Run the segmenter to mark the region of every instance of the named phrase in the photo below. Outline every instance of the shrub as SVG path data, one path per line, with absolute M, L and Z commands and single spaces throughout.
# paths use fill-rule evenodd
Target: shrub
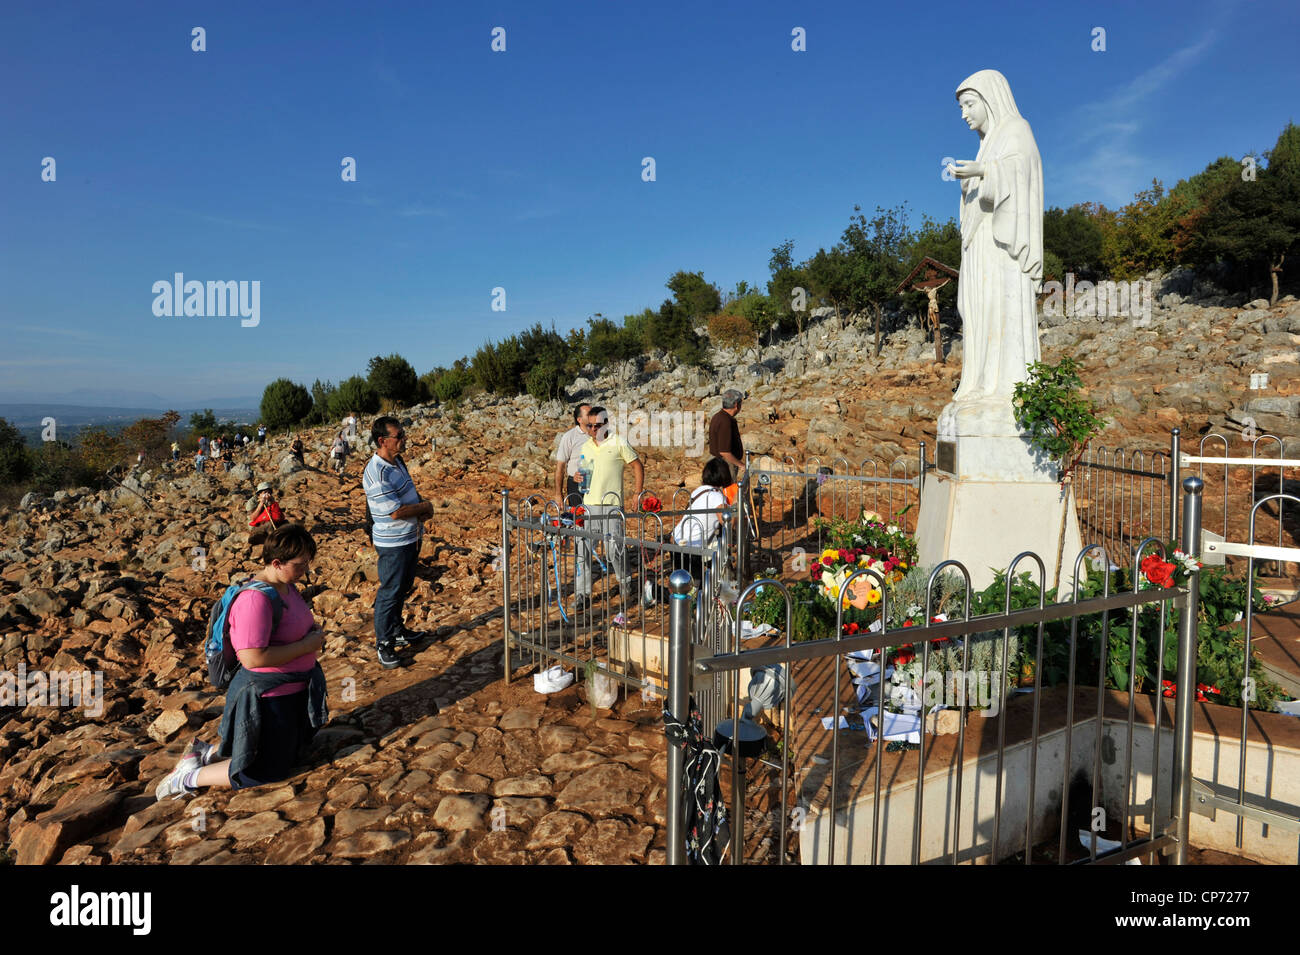
M 366 378 L 354 375 L 340 383 L 332 395 L 329 407 L 330 420 L 340 420 L 353 410 L 359 414 L 372 414 L 378 411 L 380 406 L 380 396 Z
M 368 364 L 368 382 L 381 399 L 386 399 L 402 405 L 413 403 L 418 396 L 418 380 L 413 367 L 401 355 L 393 354 L 386 357 L 375 356 L 371 358 Z
M 11 485 L 24 481 L 31 475 L 32 465 L 25 441 L 18 429 L 0 417 L 0 484 Z
M 306 388 L 282 377 L 268 385 L 264 392 L 260 407 L 261 419 L 268 429 L 280 429 L 293 426 L 305 419 L 312 411 L 312 399 Z
M 490 341 L 477 350 L 471 362 L 470 370 L 475 384 L 498 395 L 518 395 L 522 385 L 522 376 L 526 369 L 523 351 L 518 336 L 512 336 L 495 345 Z
M 741 352 L 748 348 L 757 347 L 757 337 L 750 321 L 740 314 L 718 314 L 709 319 L 708 325 L 710 340 L 718 346 Z

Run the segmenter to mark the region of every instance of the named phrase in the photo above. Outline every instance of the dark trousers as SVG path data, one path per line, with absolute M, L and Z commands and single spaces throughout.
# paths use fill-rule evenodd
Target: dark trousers
M 396 637 L 402 632 L 404 604 L 412 589 L 420 546 L 418 540 L 407 545 L 396 547 L 377 547 L 380 584 L 376 597 L 374 613 L 374 624 L 378 647 L 393 649 Z
M 302 750 L 315 735 L 307 714 L 307 690 L 287 695 L 261 698 L 258 703 L 261 711 L 261 728 L 256 757 L 248 768 L 231 776 L 231 788 L 236 790 L 283 780 L 289 776 L 293 767 L 298 765 Z

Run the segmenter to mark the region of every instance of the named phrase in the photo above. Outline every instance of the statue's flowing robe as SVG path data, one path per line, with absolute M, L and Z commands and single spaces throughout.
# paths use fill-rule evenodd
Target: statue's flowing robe
M 963 364 L 961 382 L 953 401 L 1011 399 L 1015 383 L 1027 379 L 1026 365 L 1039 359 L 1035 297 L 1042 280 L 1043 249 L 1042 236 L 1043 194 L 1041 160 L 1029 124 L 1019 116 L 1005 80 L 997 71 L 979 71 L 960 86 L 959 92 L 972 88 L 980 94 L 990 113 L 991 127 L 984 137 L 976 160 L 983 168 L 983 176 L 963 180 L 960 219 L 963 248 L 958 291 L 958 309 L 963 322 Z

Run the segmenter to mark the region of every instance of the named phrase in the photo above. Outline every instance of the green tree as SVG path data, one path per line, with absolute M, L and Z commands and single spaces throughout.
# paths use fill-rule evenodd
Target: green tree
M 466 359 L 462 358 L 457 360 L 450 369 L 439 366 L 422 377 L 421 381 L 425 383 L 431 398 L 443 403 L 452 403 L 460 399 L 473 384 L 472 376 L 468 368 Z
M 285 378 L 280 378 L 268 385 L 264 391 L 260 405 L 261 419 L 268 429 L 288 428 L 304 420 L 312 412 L 312 398 L 306 388 Z
M 753 332 L 756 350 L 761 358 L 761 339 L 764 334 L 770 334 L 775 330 L 776 324 L 775 310 L 768 296 L 754 290 L 749 290 L 733 301 L 728 310 L 741 315 L 749 324 Z M 746 283 L 740 283 L 742 287 Z
M 796 267 L 793 261 L 793 240 L 787 240 L 773 248 L 769 263 L 770 279 L 767 284 L 770 305 L 780 328 L 785 331 L 792 329 L 802 338 L 809 313 L 808 299 L 812 296 L 812 280 L 803 267 Z M 801 289 L 803 294 L 796 294 L 796 289 Z
M 396 353 L 385 357 L 373 356 L 368 363 L 368 380 L 371 386 L 380 397 L 400 405 L 408 405 L 414 402 L 418 393 L 418 379 L 414 369 L 406 359 Z
M 671 300 L 664 300 L 658 312 L 651 316 L 646 326 L 646 337 L 651 347 L 660 348 L 670 352 L 683 364 L 696 365 L 703 363 L 705 355 L 704 345 L 695 329 L 696 319 L 690 316 L 685 308 Z
M 1243 166 L 1238 160 L 1224 155 L 1208 165 L 1205 169 L 1186 180 L 1180 180 L 1170 193 L 1170 201 L 1176 204 L 1173 213 L 1173 238 L 1176 259 L 1181 264 L 1192 264 L 1201 259 L 1200 247 L 1205 235 L 1204 229 L 1206 216 L 1241 178 Z
M 626 323 L 621 327 L 611 320 L 603 317 L 589 318 L 585 341 L 585 359 L 600 367 L 629 360 L 642 352 L 643 348 L 638 329 L 630 328 Z
M 853 298 L 853 265 L 847 252 L 841 244 L 829 250 L 821 249 L 804 265 L 802 272 L 806 275 L 810 294 L 817 301 L 832 308 L 835 312 L 837 325 L 841 330 L 844 326 L 844 309 L 848 307 Z
M 30 477 L 33 469 L 31 457 L 26 447 L 26 443 L 20 431 L 4 419 L 0 417 L 0 485 L 10 486 L 19 484 Z
M 381 401 L 378 393 L 365 377 L 354 375 L 340 382 L 338 386 L 331 395 L 328 411 L 329 420 L 340 420 L 353 411 L 359 414 L 372 414 L 379 411 Z
M 216 432 L 219 426 L 212 409 L 208 408 L 200 412 L 192 412 L 189 418 L 189 428 L 194 435 L 205 435 L 210 436 Z
M 499 395 L 514 395 L 520 393 L 523 375 L 526 371 L 523 351 L 518 336 L 511 336 L 495 344 L 490 340 L 477 350 L 471 362 L 471 373 L 475 383 L 480 387 Z
M 1102 262 L 1102 227 L 1086 205 L 1077 204 L 1067 209 L 1053 207 L 1045 210 L 1043 220 L 1043 239 L 1045 254 L 1044 279 L 1064 282 L 1066 273 L 1073 273 L 1081 279 L 1095 281 Z M 1049 253 L 1056 256 L 1053 269 L 1048 269 Z M 945 264 L 956 265 L 943 259 Z
M 1280 280 L 1288 253 L 1294 254 L 1300 241 L 1300 128 L 1292 123 L 1283 130 L 1273 150 L 1268 152 L 1266 168 L 1258 172 L 1255 181 L 1238 179 L 1206 215 L 1201 253 L 1204 261 L 1219 259 L 1233 262 L 1250 279 L 1267 276 L 1271 283 L 1271 303 L 1276 305 Z
M 310 391 L 313 401 L 312 409 L 305 422 L 312 425 L 325 424 L 331 417 L 331 407 L 337 389 L 331 381 L 322 382 L 317 378 L 311 387 Z
M 702 273 L 679 271 L 670 277 L 666 285 L 673 294 L 675 303 L 693 323 L 701 322 L 709 316 L 716 313 L 721 308 L 721 296 L 717 288 L 704 280 Z
M 850 303 L 855 309 L 864 306 L 874 310 L 875 354 L 878 358 L 882 345 L 883 306 L 893 295 L 904 274 L 904 254 L 911 240 L 906 203 L 891 209 L 877 207 L 875 216 L 869 221 L 857 205 L 843 236 L 843 242 L 852 263 L 852 292 Z

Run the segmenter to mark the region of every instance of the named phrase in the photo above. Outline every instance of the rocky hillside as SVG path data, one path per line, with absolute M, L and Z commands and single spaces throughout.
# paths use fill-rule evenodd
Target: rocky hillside
M 547 494 L 550 444 L 569 419 L 561 405 L 478 396 L 455 408 L 419 407 L 407 413 L 408 461 L 420 492 L 435 503 L 407 621 L 439 635 L 406 669 L 382 672 L 375 662 L 370 618 L 378 575 L 361 526 L 364 504 L 356 458 L 342 481 L 323 469 L 329 431 L 309 433 L 308 469 L 295 468 L 283 437 L 244 459 L 232 474 L 145 472 L 108 491 L 79 490 L 25 499 L 17 510 L 0 514 L 0 662 L 5 670 L 102 671 L 103 709 L 0 706 L 0 842 L 17 862 L 479 861 L 564 863 L 662 860 L 665 757 L 657 713 L 634 695 L 613 712 L 592 713 L 575 687 L 547 698 L 535 695 L 527 678 L 506 686 L 500 675 L 500 586 L 492 562 L 500 536 L 500 491 Z M 195 734 L 214 741 L 223 699 L 207 688 L 200 647 L 208 608 L 233 575 L 255 569 L 243 504 L 257 480 L 275 481 L 285 513 L 310 525 L 320 547 L 305 594 L 329 635 L 324 661 L 334 719 L 317 740 L 314 768 L 275 788 L 154 804 L 152 788 Z M 724 387 L 749 390 L 741 422 L 748 448 L 778 455 L 893 459 L 934 438 L 934 419 L 959 380 L 961 341 L 940 365 L 919 329 L 896 332 L 876 361 L 868 335 L 816 321 L 805 344 L 786 342 L 745 357 L 715 352 L 716 375 L 647 358 L 574 382 L 573 393 L 632 410 L 713 413 Z M 1247 423 L 1287 438 L 1287 456 L 1300 456 L 1300 303 L 1203 308 L 1166 295 L 1146 328 L 1114 320 L 1043 323 L 1043 357 L 1077 356 L 1092 396 L 1114 416 L 1104 443 L 1161 448 L 1174 425 L 1195 436 L 1210 425 L 1238 430 Z M 677 447 L 647 447 L 647 487 L 662 494 L 683 483 L 694 486 L 703 460 Z M 1248 390 L 1251 372 L 1269 373 L 1265 391 Z

